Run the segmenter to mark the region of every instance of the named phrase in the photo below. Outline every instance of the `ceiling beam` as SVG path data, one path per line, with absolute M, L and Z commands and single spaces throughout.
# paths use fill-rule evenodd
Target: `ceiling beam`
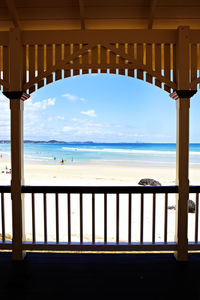
M 158 0 L 151 0 L 151 4 L 149 14 L 148 25 L 148 29 L 152 29 L 153 25 L 154 18 L 156 7 Z
M 80 14 L 81 26 L 81 30 L 85 30 L 85 26 L 84 11 L 84 1 L 83 0 L 79 0 L 79 8 Z
M 20 29 L 20 24 L 18 15 L 17 10 L 15 5 L 14 0 L 5 0 L 6 2 L 7 7 L 11 18 L 12 22 L 14 26 L 15 27 L 19 27 Z

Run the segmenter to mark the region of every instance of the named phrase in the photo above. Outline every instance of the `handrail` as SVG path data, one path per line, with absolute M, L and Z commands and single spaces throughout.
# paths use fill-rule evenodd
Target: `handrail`
M 0 186 L 0 193 L 10 193 L 11 191 L 11 186 Z
M 200 193 L 200 186 L 191 186 L 193 185 L 189 186 L 189 193 Z
M 158 193 L 178 193 L 178 187 L 179 186 L 176 185 L 172 186 L 22 186 L 22 193 L 123 193 Z M 11 191 L 11 186 L 9 185 L 0 185 L 0 192 L 5 193 L 10 193 Z M 190 186 L 189 187 L 189 193 L 200 193 L 200 186 L 192 185 Z
M 137 194 L 144 193 L 178 193 L 178 186 L 22 186 L 22 193 L 76 193 L 89 193 L 102 194 L 106 193 L 107 194 L 112 193 L 116 194 L 118 193 L 122 194 L 133 193 L 139 193 Z

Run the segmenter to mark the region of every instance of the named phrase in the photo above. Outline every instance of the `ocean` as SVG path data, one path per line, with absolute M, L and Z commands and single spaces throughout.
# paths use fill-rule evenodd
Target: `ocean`
M 59 163 L 63 160 L 65 164 L 103 164 L 124 165 L 147 166 L 175 166 L 176 158 L 176 144 L 158 143 L 87 143 L 79 144 L 73 143 L 75 144 L 24 144 L 24 153 L 25 161 L 40 163 L 45 163 L 52 164 Z M 200 144 L 190 144 L 190 150 L 189 161 L 191 167 L 200 167 Z M 0 144 L 0 154 L 8 158 L 10 154 L 10 144 Z

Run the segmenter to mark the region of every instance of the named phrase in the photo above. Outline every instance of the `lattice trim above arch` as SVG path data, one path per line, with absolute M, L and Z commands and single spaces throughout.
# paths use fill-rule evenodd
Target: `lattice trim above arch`
M 78 32 L 65 34 L 61 33 L 58 37 L 53 33 L 54 39 L 49 33 L 46 39 L 44 35 L 37 40 L 38 35 L 34 34 L 32 38 L 27 39 L 27 34 L 22 31 L 23 64 L 22 68 L 23 74 L 23 90 L 31 93 L 49 83 L 67 77 L 90 73 L 107 73 L 118 74 L 137 78 L 158 86 L 168 92 L 177 89 L 176 50 L 177 39 L 174 31 L 167 31 L 162 37 L 159 30 L 159 32 L 152 31 L 148 36 L 146 31 L 140 33 L 136 30 L 123 34 L 120 30 L 118 36 L 116 32 L 108 34 L 104 41 L 102 32 L 98 33 L 90 32 L 83 34 Z M 200 82 L 200 43 L 198 31 L 193 31 L 190 32 L 188 60 L 189 58 L 189 89 L 198 89 Z M 1 31 L 0 56 L 0 86 L 5 91 L 9 90 L 10 83 L 9 64 L 9 34 Z M 76 42 L 81 39 L 81 43 Z M 119 42 L 116 42 L 118 37 Z
M 91 44 L 74 44 L 28 45 L 24 47 L 24 63 L 26 67 L 24 70 L 24 90 L 29 90 L 29 94 L 45 85 L 45 79 L 47 84 L 59 79 L 82 74 L 86 74 L 90 72 L 94 73 L 98 72 L 125 75 L 138 78 L 154 84 L 159 87 L 164 88 L 167 92 L 176 89 L 175 77 L 175 68 L 176 68 L 174 56 L 175 46 L 172 44 L 118 43 L 113 43 Z M 63 70 L 64 75 L 61 74 Z

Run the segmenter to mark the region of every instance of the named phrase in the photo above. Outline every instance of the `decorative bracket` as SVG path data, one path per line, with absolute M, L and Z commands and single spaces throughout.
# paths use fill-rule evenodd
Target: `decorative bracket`
M 28 100 L 26 99 L 30 98 L 30 95 L 22 91 L 5 91 L 4 93 L 3 91 L 4 97 L 5 95 L 8 99 L 12 100 L 15 99 L 19 99 L 23 101 Z
M 197 90 L 175 90 L 174 92 L 169 95 L 169 96 L 175 100 L 177 100 L 181 98 L 191 98 L 195 93 L 196 95 Z

